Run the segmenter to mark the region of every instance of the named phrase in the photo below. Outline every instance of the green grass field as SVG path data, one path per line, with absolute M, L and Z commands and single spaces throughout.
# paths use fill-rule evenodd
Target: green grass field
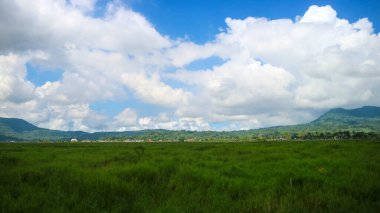
M 357 141 L 355 142 L 273 142 L 249 143 L 85 143 L 0 143 L 0 206 L 2 212 L 380 212 L 380 143 L 374 142 Z

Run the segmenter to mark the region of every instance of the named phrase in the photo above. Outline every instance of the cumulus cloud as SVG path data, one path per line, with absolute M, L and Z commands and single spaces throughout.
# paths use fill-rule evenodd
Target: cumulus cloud
M 5 101 L 5 100 L 16 103 L 24 102 L 33 98 L 34 94 L 33 95 L 34 86 L 30 81 L 25 80 L 26 72 L 24 65 L 26 59 L 13 54 L 7 55 L 0 55 L 0 101 Z
M 70 0 L 70 2 L 73 6 L 78 8 L 86 12 L 91 11 L 93 11 L 95 6 L 96 2 L 95 0 Z
M 215 39 L 204 44 L 196 44 L 187 40 L 170 38 L 160 34 L 144 16 L 113 1 L 109 2 L 104 16 L 95 18 L 92 14 L 96 6 L 96 0 L 36 0 L 31 3 L 21 0 L 9 1 L 0 1 L 0 116 L 21 117 L 47 128 L 71 130 L 128 130 L 152 128 L 205 130 L 213 128 L 211 123 L 225 123 L 224 129 L 244 129 L 309 121 L 320 112 L 335 107 L 356 107 L 362 105 L 380 105 L 380 34 L 375 34 L 371 23 L 366 17 L 352 23 L 339 17 L 337 12 L 330 6 L 311 6 L 305 13 L 294 20 L 290 19 L 271 20 L 266 18 L 250 17 L 243 19 L 226 18 L 227 29 L 215 35 Z M 138 110 L 128 106 L 112 118 L 92 109 L 90 104 L 100 101 L 126 101 L 132 97 L 141 102 L 166 109 L 156 116 L 140 116 Z M 62 78 L 37 86 L 27 79 L 27 63 L 48 71 L 58 69 L 63 70 Z M 224 63 L 208 69 L 187 71 L 185 66 L 200 59 L 206 59 L 213 56 L 222 58 Z M 175 87 L 166 82 L 175 82 Z
M 120 128 L 117 130 L 121 131 L 132 130 L 129 128 L 133 128 L 137 125 L 137 121 L 138 115 L 134 110 L 129 108 L 125 108 L 123 111 L 118 114 L 115 118 L 115 123 L 111 125 L 111 129 L 112 128 L 116 126 Z
M 150 103 L 158 105 L 169 106 L 178 106 L 187 103 L 187 100 L 191 94 L 181 89 L 175 89 L 165 84 L 160 80 L 158 75 L 152 75 L 150 78 L 143 74 L 123 74 L 122 77 L 124 83 L 130 88 L 134 90 L 137 96 L 147 103 Z
M 210 130 L 211 128 L 208 123 L 203 118 L 199 117 L 191 117 L 173 118 L 169 118 L 165 115 L 163 116 L 162 114 L 156 117 L 143 117 L 138 120 L 138 127 L 142 129 L 161 129 L 174 130 L 183 129 L 195 131 L 201 131 Z
M 299 22 L 304 23 L 336 23 L 337 21 L 337 14 L 335 10 L 330 6 L 323 6 L 319 7 L 315 5 L 314 5 L 310 7 L 309 8 L 300 20 Z
M 218 46 L 211 44 L 213 43 L 208 43 L 204 45 L 199 45 L 189 42 L 182 42 L 178 44 L 173 48 L 169 49 L 166 54 L 166 55 L 169 59 L 172 65 L 181 68 L 190 63 L 196 60 L 203 59 L 205 59 L 215 54 L 217 50 Z
M 200 113 L 210 120 L 219 121 L 251 121 L 259 126 L 282 124 L 284 120 L 290 123 L 304 122 L 306 117 L 299 119 L 291 119 L 295 114 L 290 111 L 297 110 L 301 114 L 305 112 L 313 113 L 335 107 L 353 107 L 368 104 L 379 105 L 380 77 L 380 42 L 379 35 L 373 34 L 372 24 L 365 18 L 351 24 L 347 20 L 338 18 L 335 10 L 329 6 L 320 7 L 312 5 L 305 14 L 296 21 L 285 19 L 271 20 L 264 18 L 226 19 L 227 29 L 216 36 L 216 40 L 197 48 L 197 52 L 210 53 L 229 60 L 226 63 L 208 70 L 195 71 L 181 71 L 170 76 L 176 79 L 199 88 L 199 94 L 193 96 L 198 98 L 204 96 L 202 105 L 207 104 L 207 109 L 200 106 L 198 110 L 191 106 L 185 106 L 177 110 L 178 114 L 182 116 Z M 270 119 L 272 114 L 281 115 L 282 119 Z M 203 58 L 203 54 L 198 54 L 198 58 Z
M 159 105 L 166 105 L 186 99 L 186 93 L 180 89 L 174 89 L 160 81 L 159 78 L 154 78 L 166 63 L 162 55 L 163 50 L 171 45 L 171 40 L 159 34 L 149 22 L 141 15 L 115 2 L 109 2 L 104 17 L 94 17 L 89 14 L 94 9 L 96 2 L 92 0 L 73 0 L 69 1 L 61 0 L 38 0 L 29 5 L 26 1 L 19 0 L 15 1 L 0 1 L 0 44 L 1 84 L 0 97 L 5 109 L 1 112 L 5 116 L 23 117 L 42 126 L 60 129 L 92 129 L 89 120 L 94 119 L 94 124 L 105 119 L 88 108 L 91 103 L 102 100 L 115 100 L 122 101 L 128 98 L 127 92 L 131 91 L 144 101 L 148 100 Z M 38 88 L 26 79 L 26 63 L 32 64 L 39 68 L 47 70 L 62 69 L 63 73 L 61 81 L 47 82 Z M 125 80 L 124 75 L 137 76 L 144 85 Z M 28 101 L 33 101 L 35 107 L 27 109 Z M 18 102 L 21 106 L 11 109 L 12 102 Z M 25 115 L 21 109 L 31 112 L 34 116 Z M 78 114 L 80 108 L 81 118 Z M 106 126 L 99 125 L 102 129 Z M 114 125 L 113 119 L 109 118 Z M 146 87 L 149 91 L 145 92 Z M 45 57 L 36 57 L 41 55 Z
M 15 50 L 24 51 L 28 49 L 46 49 L 58 51 L 67 44 L 72 46 L 87 47 L 93 49 L 102 49 L 112 51 L 119 51 L 130 54 L 141 53 L 168 46 L 170 43 L 167 38 L 161 36 L 143 16 L 129 9 L 115 5 L 106 13 L 104 18 L 99 19 L 85 14 L 81 11 L 64 0 L 37 0 L 32 4 L 28 4 L 26 1 L 20 0 L 14 1 L 1 1 L 0 18 L 0 26 L 4 29 L 8 29 L 0 32 L 2 50 Z M 87 5 L 82 2 L 90 2 L 88 1 L 70 1 L 75 5 Z

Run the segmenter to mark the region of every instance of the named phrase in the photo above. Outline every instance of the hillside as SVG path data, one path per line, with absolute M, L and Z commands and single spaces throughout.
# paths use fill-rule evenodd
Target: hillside
M 296 125 L 272 127 L 268 128 L 240 131 L 221 132 L 213 131 L 204 131 L 200 132 L 179 130 L 180 131 L 158 130 L 147 130 L 119 132 L 101 132 L 89 133 L 78 131 L 64 131 L 52 130 L 40 128 L 21 119 L 11 118 L 0 118 L 0 141 L 25 141 L 48 140 L 68 140 L 72 138 L 77 138 L 81 140 L 98 140 L 102 139 L 113 140 L 123 140 L 127 139 L 138 140 L 178 140 L 193 139 L 198 140 L 233 139 L 252 139 L 262 137 L 273 137 L 282 138 L 286 136 L 290 137 L 291 134 L 299 134 L 304 135 L 308 133 L 333 133 L 346 131 L 351 132 L 380 133 L 380 107 L 368 106 L 355 109 L 348 109 L 338 108 L 330 110 L 315 120 L 309 123 Z
M 353 131 L 376 132 L 380 132 L 380 107 L 368 106 L 363 107 L 349 110 L 341 108 L 332 109 L 321 116 L 317 119 L 309 123 L 305 124 L 284 127 L 284 129 L 290 130 L 311 131 L 329 132 L 344 131 Z
M 320 117 L 316 120 L 310 123 L 309 126 L 317 129 L 335 131 L 343 130 L 352 131 L 357 130 L 355 131 L 376 132 L 380 132 L 380 107 L 366 106 L 365 107 L 349 110 L 344 109 L 340 108 L 331 110 Z
M 380 133 L 380 107 L 368 106 L 363 107 L 354 109 L 348 109 L 338 108 L 330 110 L 322 115 L 314 121 L 304 124 L 293 125 L 285 126 L 280 126 L 260 129 L 254 130 L 250 130 L 252 134 L 263 135 L 280 134 L 284 135 L 294 133 L 330 133 L 347 131 L 352 132 L 367 132 Z
M 24 120 L 15 118 L 0 118 L 0 140 L 4 141 L 22 141 L 45 140 L 62 140 L 69 139 L 74 137 L 78 137 L 84 134 L 89 134 L 84 132 L 78 131 L 63 131 L 40 128 Z
M 25 131 L 32 131 L 38 130 L 42 129 L 38 127 L 29 123 L 24 120 L 15 118 L 0 118 L 0 131 L 3 132 L 17 132 L 19 133 Z

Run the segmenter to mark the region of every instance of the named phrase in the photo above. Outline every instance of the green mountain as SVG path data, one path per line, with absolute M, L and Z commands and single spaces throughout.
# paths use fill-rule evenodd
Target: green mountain
M 380 133 L 380 107 L 370 106 L 365 106 L 360 108 L 354 109 L 348 109 L 338 108 L 330 110 L 315 120 L 309 123 L 303 124 L 284 126 L 280 126 L 260 129 L 252 131 L 258 134 L 273 134 L 273 132 L 276 132 L 284 134 L 287 133 L 296 133 L 319 132 L 323 133 L 330 132 L 339 132 L 343 131 L 356 132 L 369 132 Z
M 21 119 L 11 118 L 0 118 L 0 141 L 26 141 L 51 140 L 55 141 L 60 140 L 68 140 L 72 138 L 76 138 L 80 140 L 98 140 L 102 139 L 113 140 L 184 140 L 209 140 L 222 139 L 233 140 L 246 139 L 269 138 L 289 138 L 293 135 L 303 136 L 312 134 L 315 136 L 320 134 L 324 135 L 337 136 L 331 133 L 344 132 L 346 139 L 350 135 L 358 135 L 355 133 L 380 133 L 380 107 L 369 106 L 365 106 L 360 108 L 350 110 L 341 108 L 332 109 L 310 123 L 286 126 L 280 126 L 267 128 L 239 131 L 222 132 L 214 131 L 187 131 L 181 130 L 177 131 L 163 130 L 147 130 L 119 132 L 101 132 L 89 133 L 78 131 L 66 131 L 52 130 L 40 128 Z
M 13 118 L 0 118 L 0 130 L 3 131 L 5 130 L 9 132 L 15 132 L 20 133 L 26 131 L 33 131 L 42 129 L 25 121 L 21 119 Z
M 79 137 L 88 133 L 83 132 L 79 131 L 63 131 L 40 128 L 24 120 L 15 118 L 0 118 L 0 141 L 24 141 L 47 140 L 67 140 L 73 138 Z
M 310 127 L 333 131 L 345 130 L 350 131 L 355 131 L 376 132 L 380 132 L 380 108 L 371 106 L 363 106 L 365 107 L 349 110 L 339 108 L 331 110 L 326 113 L 320 117 L 316 120 L 310 123 Z

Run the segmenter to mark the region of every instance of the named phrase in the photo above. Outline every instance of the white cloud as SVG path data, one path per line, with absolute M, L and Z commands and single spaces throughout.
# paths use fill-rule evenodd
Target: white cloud
M 138 128 L 141 129 L 161 129 L 174 130 L 183 129 L 195 131 L 209 130 L 211 129 L 209 125 L 204 119 L 199 117 L 197 118 L 191 117 L 173 118 L 169 120 L 165 119 L 163 119 L 161 115 L 157 117 L 143 117 L 139 119 L 138 124 L 139 124 Z
M 130 88 L 135 91 L 136 95 L 145 102 L 154 104 L 158 105 L 169 106 L 177 106 L 182 104 L 187 103 L 188 98 L 191 94 L 181 89 L 175 89 L 161 82 L 158 75 L 153 75 L 150 77 L 148 77 L 144 74 L 126 74 L 128 73 L 122 75 L 123 82 Z
M 211 52 L 216 55 L 229 60 L 225 64 L 215 67 L 210 70 L 196 71 L 182 71 L 169 76 L 187 84 L 196 86 L 199 93 L 193 95 L 197 100 L 189 103 L 201 103 L 179 108 L 177 114 L 183 116 L 201 114 L 210 121 L 236 121 L 241 122 L 251 120 L 260 126 L 275 125 L 283 122 L 270 118 L 270 114 L 274 112 L 286 117 L 282 118 L 290 123 L 304 121 L 309 116 L 305 115 L 303 119 L 292 119 L 293 113 L 286 113 L 298 109 L 300 113 L 307 112 L 311 113 L 335 107 L 353 107 L 369 104 L 379 105 L 380 79 L 380 35 L 373 34 L 372 24 L 365 18 L 351 24 L 347 20 L 338 18 L 336 11 L 329 6 L 320 7 L 312 5 L 307 12 L 295 22 L 289 19 L 269 20 L 265 18 L 257 18 L 249 17 L 243 20 L 226 18 L 227 30 L 217 35 L 216 40 L 201 46 L 197 45 L 198 58 L 204 58 L 203 54 Z M 256 61 L 262 61 L 262 66 Z M 192 55 L 193 61 L 197 58 Z
M 319 6 L 314 5 L 310 7 L 300 20 L 301 23 L 335 23 L 337 20 L 337 14 L 335 10 L 330 6 L 323 6 L 319 7 Z
M 2 1 L 0 9 L 0 26 L 4 29 L 8 29 L 0 31 L 0 37 L 2 41 L 1 49 L 16 50 L 23 51 L 29 49 L 46 49 L 58 51 L 67 44 L 94 49 L 98 48 L 106 50 L 118 51 L 130 54 L 142 53 L 169 46 L 171 41 L 159 34 L 143 16 L 129 9 L 115 5 L 113 10 L 109 11 L 104 18 L 96 18 L 86 15 L 82 11 L 72 7 L 65 1 L 41 0 L 37 0 L 30 4 L 22 0 L 15 1 Z M 76 3 L 75 5 L 85 5 Z
M 183 42 L 178 44 L 175 48 L 169 49 L 166 54 L 172 64 L 177 67 L 182 67 L 192 62 L 193 61 L 200 59 L 204 59 L 209 57 L 215 54 L 217 50 L 215 49 L 218 47 L 212 44 L 199 45 L 189 42 Z
M 22 102 L 27 101 L 33 98 L 34 94 L 33 95 L 34 86 L 30 81 L 25 80 L 26 72 L 24 65 L 26 59 L 13 54 L 7 55 L 0 55 L 0 101 L 9 100 L 7 101 L 18 103 Z
M 311 6 L 303 16 L 299 16 L 296 21 L 289 19 L 270 20 L 266 18 L 226 19 L 227 28 L 216 35 L 214 40 L 203 44 L 196 44 L 186 40 L 172 40 L 168 37 L 160 34 L 146 18 L 114 1 L 109 3 L 104 17 L 93 17 L 91 13 L 95 10 L 96 0 L 35 0 L 32 5 L 28 1 L 17 0 L 13 1 L 0 1 L 0 73 L 0 116 L 21 117 L 45 127 L 56 129 L 95 130 L 126 130 L 152 128 L 205 130 L 211 128 L 210 122 L 227 123 L 226 129 L 236 128 L 241 129 L 302 122 L 312 119 L 319 112 L 334 107 L 354 107 L 362 105 L 380 105 L 380 35 L 373 33 L 372 23 L 365 17 L 353 23 L 338 17 L 336 11 L 330 6 Z M 144 103 L 163 108 L 167 111 L 156 116 L 141 116 L 129 106 L 113 118 L 92 110 L 90 106 L 97 101 L 125 101 L 132 97 Z M 64 71 L 61 79 L 38 86 L 27 80 L 26 62 L 41 69 L 50 70 L 59 69 Z M 214 56 L 224 59 L 224 63 L 206 70 L 186 71 L 183 67 L 197 60 L 206 58 Z M 177 83 L 175 87 L 165 83 L 168 79 Z
M 245 62 L 241 57 L 240 60 L 232 60 L 222 65 L 211 70 L 195 72 L 181 72 L 176 74 L 175 78 L 189 84 L 199 87 L 200 94 L 195 95 L 187 109 L 191 109 L 195 107 L 199 107 L 204 110 L 207 110 L 211 120 L 219 121 L 221 117 L 224 121 L 228 116 L 234 121 L 238 115 L 250 115 L 264 111 L 278 110 L 292 99 L 292 93 L 287 90 L 295 78 L 283 69 L 272 66 L 268 64 L 263 65 L 258 61 L 247 59 Z M 186 109 L 181 109 L 177 112 L 179 116 L 188 116 Z M 203 99 L 205 103 L 200 103 L 199 99 Z M 206 102 L 207 108 L 203 107 Z
M 78 8 L 84 11 L 85 12 L 91 11 L 94 10 L 95 4 L 96 4 L 96 0 L 70 0 L 70 1 L 73 6 Z
M 138 115 L 134 110 L 129 108 L 125 108 L 123 111 L 118 114 L 115 118 L 115 121 L 112 125 L 111 123 L 110 129 L 115 128 L 113 127 L 118 127 L 119 132 L 120 131 L 123 131 L 130 130 L 130 128 L 134 128 L 137 124 L 137 121 Z
M 361 18 L 363 19 L 359 19 L 357 22 L 356 21 L 353 25 L 354 28 L 362 31 L 368 31 L 366 32 L 371 33 L 373 32 L 373 28 L 372 23 L 367 19 L 369 18 Z
M 121 101 L 128 99 L 128 88 L 144 101 L 152 102 L 156 104 L 171 105 L 185 101 L 188 94 L 180 89 L 174 89 L 160 81 L 157 73 L 168 63 L 163 60 L 162 50 L 171 45 L 171 41 L 158 33 L 150 23 L 141 15 L 124 7 L 116 1 L 108 3 L 108 8 L 104 17 L 95 18 L 89 14 L 94 8 L 96 2 L 91 0 L 75 0 L 68 1 L 38 0 L 30 4 L 25 1 L 0 1 L 0 51 L 2 68 L 0 93 L 2 105 L 10 105 L 1 112 L 5 116 L 23 117 L 44 127 L 63 129 L 77 129 L 86 130 L 105 128 L 111 123 L 116 125 L 113 119 L 105 125 L 96 125 L 104 121 L 104 117 L 91 110 L 88 105 L 96 101 L 116 100 Z M 64 71 L 61 80 L 53 82 L 47 82 L 38 88 L 26 79 L 26 63 L 30 63 L 42 69 L 59 69 Z M 146 93 L 139 82 L 131 82 L 123 80 L 125 75 L 135 76 L 149 89 Z M 19 106 L 11 110 L 11 102 L 19 102 Z M 34 108 L 27 108 L 31 100 L 34 104 Z M 91 125 L 90 120 L 94 120 L 95 125 Z M 22 113 L 23 110 L 31 113 Z

